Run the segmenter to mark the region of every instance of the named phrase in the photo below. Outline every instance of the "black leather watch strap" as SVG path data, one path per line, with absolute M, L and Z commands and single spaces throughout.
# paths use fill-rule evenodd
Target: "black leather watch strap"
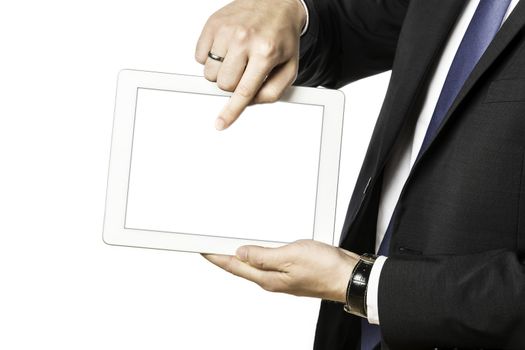
M 369 277 L 374 263 L 377 256 L 370 254 L 363 254 L 360 258 L 353 271 L 348 284 L 346 295 L 346 302 L 344 309 L 346 312 L 366 318 L 367 317 L 366 294 Z

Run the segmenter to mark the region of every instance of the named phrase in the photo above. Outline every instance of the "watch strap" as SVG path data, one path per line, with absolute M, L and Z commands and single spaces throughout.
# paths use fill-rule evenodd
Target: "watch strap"
M 365 318 L 367 317 L 366 294 L 368 282 L 373 265 L 377 257 L 376 255 L 368 254 L 363 254 L 354 268 L 348 284 L 346 295 L 346 303 L 343 309 L 347 312 Z

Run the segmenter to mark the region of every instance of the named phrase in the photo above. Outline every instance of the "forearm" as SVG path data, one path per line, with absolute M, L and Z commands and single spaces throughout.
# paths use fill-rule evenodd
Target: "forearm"
M 309 14 L 309 26 L 307 31 L 301 39 L 300 62 L 299 72 L 295 85 L 316 86 L 320 85 L 333 88 L 338 88 L 356 80 L 391 69 L 395 53 L 398 38 L 408 5 L 408 1 L 398 0 L 373 1 L 365 0 L 305 0 Z
M 383 336 L 388 344 L 399 347 L 466 347 L 501 348 L 503 343 L 508 348 L 525 348 L 525 268 L 523 258 L 510 251 L 498 250 L 484 253 L 458 256 L 404 257 L 389 257 L 382 269 L 379 286 L 379 316 Z

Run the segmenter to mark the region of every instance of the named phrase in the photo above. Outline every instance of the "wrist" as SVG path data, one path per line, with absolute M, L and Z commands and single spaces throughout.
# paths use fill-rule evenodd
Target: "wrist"
M 330 295 L 327 299 L 344 304 L 346 303 L 346 295 L 349 278 L 350 278 L 356 266 L 359 261 L 359 255 L 345 250 L 341 248 L 339 248 L 341 252 L 342 262 L 338 264 L 338 268 L 333 272 L 336 272 L 332 278 L 330 283 L 328 284 L 331 291 Z
M 377 257 L 377 256 L 369 254 L 363 254 L 359 259 L 353 270 L 347 286 L 346 295 L 346 299 L 344 309 L 347 312 L 365 318 L 367 317 L 367 289 L 371 271 Z
M 295 18 L 294 23 L 298 33 L 300 33 L 301 36 L 305 31 L 308 24 L 308 12 L 306 5 L 303 0 L 289 0 L 292 5 L 292 9 L 294 14 L 293 18 Z

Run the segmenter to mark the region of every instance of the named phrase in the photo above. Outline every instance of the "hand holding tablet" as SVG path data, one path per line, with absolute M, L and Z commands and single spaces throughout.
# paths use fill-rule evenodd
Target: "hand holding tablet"
M 126 70 L 119 73 L 104 226 L 104 240 L 110 244 L 207 253 L 234 254 L 237 247 L 248 244 L 275 247 L 301 239 L 313 239 L 333 245 L 337 188 L 344 102 L 342 92 L 324 89 L 290 88 L 278 103 L 248 107 L 234 126 L 220 133 L 213 126 L 217 113 L 231 95 L 201 77 Z

